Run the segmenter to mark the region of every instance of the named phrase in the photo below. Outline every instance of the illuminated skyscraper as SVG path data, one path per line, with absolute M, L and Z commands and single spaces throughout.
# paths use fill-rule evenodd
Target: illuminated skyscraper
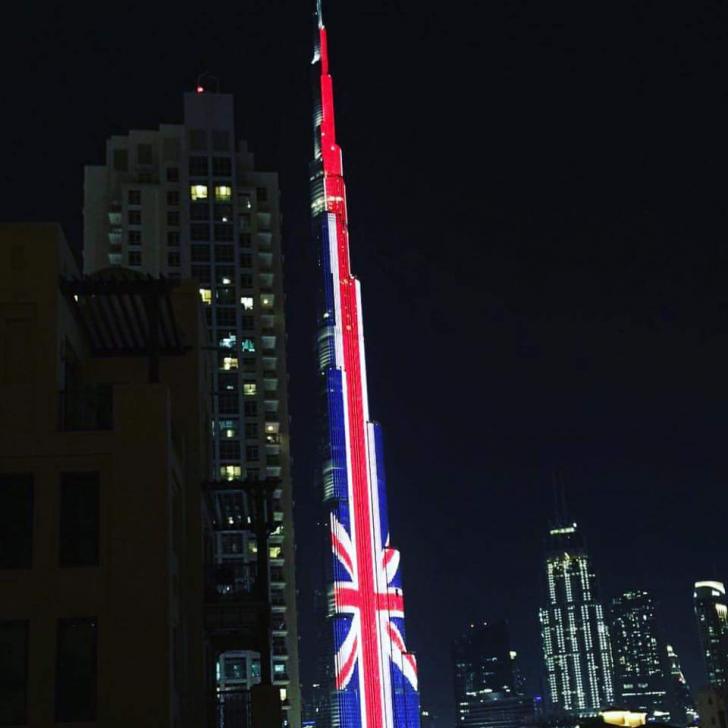
M 548 690 L 548 698 L 552 709 L 579 715 L 589 715 L 612 703 L 614 696 L 610 642 L 602 605 L 598 599 L 596 578 L 576 523 L 556 526 L 549 531 L 546 556 L 547 606 L 539 611 Z
M 521 728 L 534 722 L 535 716 L 533 699 L 521 694 L 517 671 L 515 667 L 516 654 L 510 648 L 507 624 L 501 621 L 491 624 L 471 625 L 453 645 L 452 652 L 457 725 L 461 728 Z
M 666 697 L 668 683 L 666 677 L 663 651 L 658 637 L 654 602 L 648 593 L 639 590 L 626 593 L 612 600 L 610 612 L 610 624 L 611 644 L 614 663 L 615 699 L 617 707 L 644 713 L 663 720 L 668 712 Z
M 726 687 L 728 679 L 728 608 L 726 604 L 724 583 L 717 581 L 697 581 L 694 588 L 694 605 L 702 651 L 709 685 L 715 688 Z
M 693 725 L 697 717 L 694 700 L 688 684 L 683 674 L 678 656 L 671 645 L 666 645 L 666 668 L 668 675 L 668 701 L 671 723 L 678 726 Z
M 209 478 L 214 557 L 206 575 L 213 586 L 208 590 L 209 614 L 220 615 L 223 605 L 211 603 L 225 598 L 227 606 L 251 593 L 257 568 L 257 542 L 249 527 L 250 509 L 240 481 L 276 479 L 277 485 L 271 506 L 275 529 L 270 538 L 269 596 L 271 605 L 272 682 L 280 687 L 289 722 L 298 727 L 300 717 L 292 505 L 279 198 L 277 174 L 259 171 L 244 141 L 236 144 L 232 96 L 199 86 L 197 92 L 184 94 L 184 118 L 182 124 L 164 124 L 154 130 L 134 130 L 107 140 L 104 164 L 85 167 L 84 268 L 87 274 L 111 266 L 123 266 L 139 272 L 169 278 L 192 277 L 198 280 L 215 359 L 210 397 L 213 465 Z M 240 646 L 245 642 L 240 618 L 232 614 L 222 620 L 216 616 L 208 622 L 225 622 L 225 639 L 215 639 L 214 652 L 218 653 L 218 682 L 227 699 L 260 681 L 262 670 L 258 653 Z
M 331 659 L 335 667 L 331 696 L 331 725 L 335 728 L 402 728 L 419 726 L 419 704 L 416 661 L 405 645 L 404 609 L 399 566 L 399 552 L 390 545 L 381 433 L 369 414 L 360 285 L 350 270 L 346 196 L 340 147 L 336 144 L 332 77 L 329 73 L 327 38 L 319 2 L 316 11 L 317 28 L 313 62 L 315 81 L 314 132 L 314 159 L 311 166 L 311 201 L 314 234 L 322 277 L 318 325 L 318 354 L 322 386 L 325 392 L 326 431 L 322 474 L 324 502 L 329 534 L 329 618 L 333 639 Z

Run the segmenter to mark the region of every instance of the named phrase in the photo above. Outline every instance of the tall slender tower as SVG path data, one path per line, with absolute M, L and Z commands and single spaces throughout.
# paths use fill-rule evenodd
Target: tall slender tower
M 724 583 L 714 580 L 696 582 L 694 589 L 694 605 L 708 682 L 711 687 L 720 688 L 728 685 L 728 607 L 726 603 L 725 588 Z
M 350 271 L 346 200 L 341 148 L 336 144 L 332 79 L 330 75 L 326 33 L 319 0 L 316 9 L 317 26 L 313 62 L 315 76 L 314 155 L 311 170 L 313 225 L 322 277 L 318 324 L 318 357 L 325 397 L 326 432 L 322 473 L 324 503 L 328 518 L 330 556 L 328 618 L 332 626 L 334 674 L 331 696 L 331 728 L 416 728 L 420 725 L 416 661 L 405 645 L 403 597 L 399 569 L 399 552 L 390 546 L 380 428 L 369 417 L 360 284 Z

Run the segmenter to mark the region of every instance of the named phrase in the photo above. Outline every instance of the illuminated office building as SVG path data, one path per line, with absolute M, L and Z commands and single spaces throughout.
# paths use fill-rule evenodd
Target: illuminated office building
M 614 685 L 616 706 L 635 712 L 645 712 L 651 717 L 664 720 L 668 712 L 666 695 L 668 683 L 666 677 L 663 651 L 658 637 L 654 602 L 647 592 L 635 590 L 612 599 L 610 613 L 610 629 L 612 653 L 614 665 Z
M 453 645 L 452 654 L 457 725 L 461 728 L 519 728 L 533 724 L 535 717 L 533 699 L 522 694 L 518 672 L 516 668 L 516 653 L 510 649 L 509 637 L 506 623 L 502 621 L 490 624 L 471 625 Z
M 184 119 L 182 124 L 164 124 L 155 130 L 135 130 L 108 138 L 104 164 L 85 169 L 84 236 L 84 268 L 87 273 L 117 265 L 168 278 L 191 277 L 198 280 L 216 364 L 212 379 L 212 471 L 215 574 L 225 574 L 223 589 L 232 594 L 248 590 L 255 574 L 257 544 L 249 526 L 248 508 L 241 481 L 277 479 L 272 511 L 277 525 L 270 539 L 269 597 L 272 608 L 272 675 L 294 728 L 300 722 L 292 505 L 279 198 L 277 174 L 258 171 L 244 141 L 236 145 L 232 96 L 198 87 L 197 92 L 184 94 Z M 226 646 L 216 641 L 220 689 L 247 688 L 259 680 L 259 652 L 238 648 L 231 636 Z
M 697 719 L 697 713 L 694 700 L 690 689 L 682 670 L 678 655 L 671 645 L 666 645 L 665 653 L 666 659 L 666 668 L 668 680 L 668 701 L 670 716 L 670 722 L 678 726 L 693 725 Z
M 708 684 L 714 688 L 725 687 L 728 679 L 728 607 L 726 603 L 724 583 L 717 581 L 696 581 L 693 594 L 695 611 L 701 647 L 706 671 Z
M 602 605 L 598 598 L 596 577 L 576 523 L 558 525 L 549 531 L 547 542 L 546 566 L 547 604 L 539 613 L 549 701 L 552 710 L 578 715 L 591 715 L 613 702 L 612 658 L 608 631 Z

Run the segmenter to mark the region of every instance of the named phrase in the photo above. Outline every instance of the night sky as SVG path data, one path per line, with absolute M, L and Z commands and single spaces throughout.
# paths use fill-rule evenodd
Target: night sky
M 410 645 L 419 655 L 423 704 L 439 715 L 442 728 L 452 724 L 449 643 L 469 621 L 507 616 L 531 689 L 541 689 L 537 610 L 542 594 L 543 538 L 553 514 L 553 474 L 565 482 L 569 513 L 583 527 L 606 599 L 628 588 L 646 588 L 656 595 L 664 637 L 675 645 L 693 688 L 704 682 L 690 595 L 694 579 L 728 576 L 725 540 L 728 499 L 728 306 L 726 224 L 728 97 L 728 10 L 718 1 L 575 2 L 382 0 L 359 2 L 329 0 L 325 7 L 349 195 L 353 265 L 363 282 L 371 409 L 384 426 L 393 543 L 402 549 Z M 318 492 L 314 482 L 317 387 L 313 295 L 317 282 L 308 218 L 307 166 L 311 153 L 309 60 L 312 32 L 309 2 L 243 1 L 189 7 L 136 2 L 78 10 L 72 3 L 19 4 L 4 33 L 0 220 L 59 220 L 77 249 L 81 240 L 82 166 L 102 162 L 108 135 L 182 120 L 182 95 L 204 70 L 219 76 L 222 90 L 235 93 L 239 127 L 263 167 L 280 171 L 285 229 L 290 378 L 304 678 L 310 681 L 311 590 Z

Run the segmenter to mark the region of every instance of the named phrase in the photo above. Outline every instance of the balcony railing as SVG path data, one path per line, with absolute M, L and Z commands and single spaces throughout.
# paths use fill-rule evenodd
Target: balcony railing
M 249 690 L 239 689 L 221 691 L 217 693 L 215 709 L 218 728 L 249 728 L 252 726 L 251 703 Z
M 111 385 L 98 385 L 87 387 L 69 389 L 59 392 L 59 429 L 63 431 L 80 431 L 111 430 L 113 426 L 113 397 Z

